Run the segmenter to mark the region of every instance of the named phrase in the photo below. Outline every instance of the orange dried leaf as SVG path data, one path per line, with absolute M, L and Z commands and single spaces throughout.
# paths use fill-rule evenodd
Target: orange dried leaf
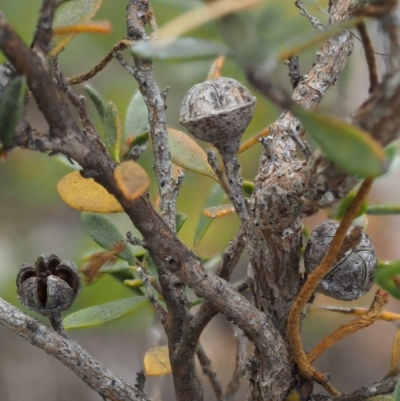
M 113 213 L 124 212 L 124 210 L 113 195 L 109 194 L 101 185 L 97 183 L 91 178 L 87 179 L 82 177 L 78 170 L 67 175 L 60 180 L 57 185 L 57 189 L 63 201 L 73 208 L 78 210 L 99 213 Z
M 159 347 L 151 349 L 145 354 L 144 361 L 144 367 L 146 375 L 150 376 L 154 376 L 165 375 L 170 374 L 172 371 L 170 363 L 168 346 L 162 346 L 164 347 Z
M 133 161 L 127 161 L 117 165 L 114 171 L 114 177 L 116 181 L 118 187 L 121 191 L 126 199 L 130 200 L 134 200 L 143 195 L 148 189 L 150 185 L 150 181 L 148 176 L 145 170 L 138 164 Z
M 212 219 L 213 219 L 225 216 L 231 214 L 235 212 L 233 205 L 229 204 L 224 204 L 226 205 L 215 206 L 208 208 L 204 209 L 203 212 L 204 215 Z

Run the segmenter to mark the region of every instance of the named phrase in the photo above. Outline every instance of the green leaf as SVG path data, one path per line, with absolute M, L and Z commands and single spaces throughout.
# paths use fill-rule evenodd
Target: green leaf
M 218 179 L 208 162 L 206 153 L 204 151 L 196 142 L 187 135 L 177 129 L 168 128 L 168 140 L 172 162 L 186 169 L 212 178 L 218 182 Z
M 137 296 L 103 304 L 78 311 L 67 316 L 63 321 L 64 326 L 66 330 L 78 329 L 96 326 L 115 320 L 126 315 L 137 311 L 137 310 L 148 302 L 147 296 Z
M 102 120 L 104 121 L 105 110 L 106 106 L 104 101 L 98 93 L 89 85 L 85 85 L 84 88 L 89 97 L 93 103 Z
M 224 203 L 226 199 L 226 194 L 218 183 L 213 188 L 203 207 L 203 209 L 211 207 L 220 205 Z M 196 230 L 194 240 L 194 245 L 197 245 L 204 235 L 210 226 L 214 219 L 211 219 L 202 214 L 201 215 Z
M 395 215 L 400 214 L 400 205 L 369 205 L 366 211 L 366 214 L 371 215 Z
M 310 136 L 317 144 L 328 158 L 336 165 L 347 173 L 363 177 L 375 177 L 385 173 L 387 166 L 385 152 L 378 142 L 373 139 L 369 134 L 357 127 L 346 123 L 336 117 L 322 115 L 316 112 L 294 105 L 291 110 L 300 120 Z
M 356 196 L 356 192 L 352 191 L 343 199 L 337 209 L 335 218 L 340 221 L 344 216 Z M 358 212 L 355 217 L 356 218 L 360 217 L 361 216 L 366 213 L 368 207 L 368 203 L 365 199 L 362 203 L 360 208 Z
M 235 53 L 235 57 L 238 57 L 242 59 L 246 59 L 250 58 L 253 60 L 258 58 L 261 56 L 260 49 L 261 44 L 256 29 L 256 16 L 249 12 L 243 12 L 241 13 L 236 13 L 230 14 L 220 19 L 218 24 L 221 35 L 226 43 Z
M 396 386 L 392 396 L 393 401 L 400 401 L 400 380 L 398 380 L 396 384 Z
M 135 55 L 145 58 L 151 59 L 172 61 L 193 60 L 213 58 L 229 53 L 227 47 L 217 42 L 201 39 L 187 37 L 183 37 L 172 40 L 167 39 L 155 41 L 142 41 L 135 44 L 131 47 L 131 52 Z
M 104 130 L 105 140 L 106 146 L 110 154 L 116 162 L 119 162 L 119 157 L 121 145 L 122 131 L 119 115 L 117 108 L 114 103 L 110 101 L 106 105 L 104 117 Z
M 120 232 L 115 224 L 101 214 L 98 214 L 83 212 L 81 218 L 84 228 L 88 234 L 98 245 L 107 250 L 112 250 L 124 243 L 125 247 L 116 255 L 120 258 L 126 261 L 131 265 L 133 265 L 135 261 L 134 255 L 129 246 L 126 242 L 124 237 Z
M 400 300 L 400 261 L 393 261 L 391 262 L 380 262 L 377 268 L 375 278 L 376 283 L 386 291 L 396 298 Z
M 53 23 L 53 29 L 76 24 L 81 22 L 85 22 L 91 20 L 102 4 L 104 0 L 70 0 L 60 5 L 57 10 L 55 16 Z M 54 56 L 57 55 L 61 50 L 64 47 L 72 40 L 75 34 L 67 34 L 65 35 L 57 35 L 53 40 L 53 48 L 50 55 Z
M 247 196 L 251 196 L 254 190 L 255 186 L 254 182 L 250 181 L 244 180 L 242 184 L 242 188 L 245 193 Z
M 26 80 L 24 76 L 19 76 L 12 81 L 7 87 L 4 92 L 0 102 L 0 143 L 6 148 L 11 144 L 15 131 L 24 111 L 24 102 L 26 90 Z
M 398 141 L 395 141 L 390 144 L 384 148 L 385 153 L 386 153 L 388 168 L 386 173 L 379 177 L 379 179 L 385 178 L 387 177 L 396 171 L 400 166 L 400 156 L 398 152 L 399 145 Z
M 147 132 L 145 132 L 135 137 L 132 143 L 131 147 L 135 146 L 139 146 L 144 144 L 148 142 L 149 138 L 149 133 Z
M 179 233 L 180 230 L 186 221 L 188 216 L 182 213 L 177 213 L 176 216 L 176 233 Z
M 149 123 L 148 118 L 148 109 L 143 97 L 140 91 L 136 91 L 129 104 L 127 111 L 125 122 L 125 135 L 134 135 L 136 139 L 136 137 L 147 131 Z M 148 139 L 148 133 L 147 136 Z

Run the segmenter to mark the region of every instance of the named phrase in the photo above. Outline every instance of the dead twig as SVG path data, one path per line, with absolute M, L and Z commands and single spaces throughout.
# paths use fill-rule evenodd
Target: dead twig
M 366 27 L 365 23 L 362 22 L 356 26 L 359 32 L 363 45 L 369 72 L 370 85 L 369 92 L 371 93 L 377 86 L 379 82 L 378 74 L 378 70 L 376 61 L 374 48 Z
M 210 360 L 206 354 L 201 344 L 198 344 L 196 348 L 196 354 L 201 366 L 203 372 L 209 379 L 215 394 L 218 401 L 224 401 L 223 394 L 223 390 L 221 384 L 215 371 L 212 369 Z
M 237 348 L 235 365 L 235 369 L 231 379 L 228 384 L 226 390 L 225 389 L 224 401 L 231 401 L 239 388 L 240 384 L 245 372 L 246 364 L 246 351 L 247 339 L 244 335 L 243 331 L 236 327 L 234 328 L 237 341 Z
M 69 84 L 73 85 L 81 83 L 86 81 L 92 78 L 106 67 L 109 62 L 113 59 L 113 55 L 115 52 L 123 50 L 133 44 L 133 41 L 128 40 L 124 39 L 115 44 L 102 60 L 91 69 L 85 73 L 69 78 L 68 79 Z
M 391 357 L 391 364 L 390 369 L 388 373 L 384 378 L 384 379 L 396 377 L 400 372 L 400 329 L 398 329 L 396 333 L 392 348 Z
M 389 299 L 387 293 L 382 290 L 378 290 L 375 295 L 374 299 L 368 311 L 363 315 L 347 324 L 341 326 L 332 333 L 328 335 L 307 355 L 309 363 L 311 364 L 323 354 L 329 348 L 342 339 L 352 334 L 357 331 L 372 325 L 379 317 L 386 305 Z
M 302 377 L 314 380 L 323 385 L 332 394 L 339 394 L 330 385 L 326 376 L 315 369 L 309 362 L 302 345 L 300 329 L 301 316 L 304 308 L 320 282 L 335 264 L 348 230 L 363 201 L 366 197 L 372 185 L 373 179 L 366 179 L 361 186 L 355 198 L 341 222 L 333 238 L 327 254 L 322 261 L 319 267 L 310 274 L 306 282 L 299 293 L 292 306 L 289 313 L 287 326 L 289 342 L 291 346 L 294 358 Z

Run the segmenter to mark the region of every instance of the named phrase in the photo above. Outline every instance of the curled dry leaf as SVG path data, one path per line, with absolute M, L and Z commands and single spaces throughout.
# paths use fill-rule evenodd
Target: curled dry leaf
M 165 375 L 170 374 L 172 371 L 170 363 L 168 346 L 164 346 L 151 349 L 145 354 L 144 361 L 144 367 L 146 375 L 150 376 L 154 376 Z
M 101 185 L 97 183 L 91 178 L 87 179 L 82 177 L 78 170 L 67 175 L 60 180 L 57 185 L 57 189 L 63 201 L 73 208 L 78 210 L 99 213 L 113 213 L 124 212 L 124 210 L 115 197 L 106 191 Z
M 114 171 L 114 177 L 116 181 L 118 187 L 121 191 L 126 199 L 131 201 L 136 199 L 144 194 L 148 189 L 150 185 L 150 180 L 145 170 L 138 164 L 131 160 L 122 163 L 117 166 Z

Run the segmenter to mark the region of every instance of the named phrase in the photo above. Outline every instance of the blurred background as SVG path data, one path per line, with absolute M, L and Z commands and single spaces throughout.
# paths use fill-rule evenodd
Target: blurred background
M 56 183 L 71 170 L 54 158 L 41 154 L 15 149 L 0 166 L 0 297 L 26 311 L 16 300 L 15 278 L 22 262 L 33 263 L 41 253 L 53 253 L 64 259 L 70 259 L 80 266 L 84 253 L 98 248 L 81 228 L 80 213 L 63 203 L 56 190 Z M 74 399 L 101 400 L 98 396 L 56 360 L 0 325 L 0 401 L 65 401 Z M 133 381 L 142 364 L 144 353 L 151 347 L 166 344 L 166 339 L 150 310 L 145 307 L 135 314 L 100 327 L 70 332 L 71 336 L 103 364 L 125 379 Z M 391 346 L 396 330 L 393 323 L 378 323 L 341 341 L 319 359 L 316 364 L 317 369 L 331 374 L 332 382 L 340 391 L 348 391 L 381 379 L 389 370 Z M 114 29 L 107 36 L 82 34 L 75 38 L 60 55 L 60 62 L 66 76 L 70 77 L 84 72 L 94 66 L 125 33 L 125 16 L 126 0 L 105 0 L 94 20 L 110 20 Z M 367 96 L 369 84 L 363 49 L 355 38 L 355 49 L 342 76 L 325 98 L 321 107 L 344 118 L 350 117 Z M 180 105 L 186 91 L 193 85 L 205 79 L 212 60 L 174 63 L 155 62 L 155 73 L 160 89 L 169 86 L 167 117 L 169 126 L 185 131 L 178 123 Z M 280 18 L 272 17 L 264 5 L 253 11 L 265 15 L 265 31 L 261 36 L 267 38 L 270 31 L 273 45 L 312 34 L 313 29 L 292 2 L 269 1 Z M 227 384 L 234 367 L 235 345 L 232 327 L 221 317 L 216 317 L 203 334 L 201 341 L 223 383 Z M 178 236 L 188 247 L 193 248 L 194 233 L 205 201 L 214 183 L 209 178 L 186 172 L 178 203 L 178 210 L 189 217 Z M 117 105 L 123 122 L 129 102 L 138 87 L 134 79 L 114 60 L 90 82 L 106 101 L 112 100 Z M 369 217 L 367 231 L 374 243 L 380 260 L 400 259 L 400 218 L 395 216 L 383 217 Z M 0 9 L 25 42 L 30 44 L 42 0 L 0 0 Z M 227 245 L 238 225 L 237 216 L 231 215 L 215 220 L 202 240 L 194 249 L 197 254 L 206 258 L 217 256 Z M 112 278 L 106 277 L 93 284 L 85 287 L 70 312 L 91 306 L 131 296 L 132 292 Z M 307 316 L 304 327 L 304 341 L 307 349 L 311 349 L 323 336 L 350 319 L 329 312 L 317 311 Z M 279 114 L 277 109 L 263 98 L 256 90 L 248 85 L 257 98 L 256 113 L 243 138 L 249 138 L 273 122 Z M 400 203 L 398 171 L 390 176 L 377 180 L 370 197 L 370 203 Z M 193 0 L 153 0 L 153 5 L 159 26 L 201 3 Z M 155 399 L 174 400 L 171 376 L 148 379 L 145 390 Z M 240 156 L 243 179 L 252 180 L 257 172 L 261 146 L 256 145 Z M 322 297 L 317 297 L 316 304 L 369 307 L 373 296 L 372 292 L 353 303 L 343 303 Z M 190 36 L 221 40 L 215 22 L 190 32 Z M 28 115 L 32 126 L 45 131 L 46 123 L 32 100 L 29 105 Z M 283 63 L 276 68 L 274 78 L 279 85 L 291 91 L 287 68 Z M 301 74 L 306 74 L 313 63 L 318 46 L 300 55 Z M 241 69 L 233 62 L 228 60 L 222 74 L 232 77 L 247 85 Z M 327 18 L 317 7 L 327 8 L 327 1 L 305 1 L 310 11 L 324 23 Z M 118 224 L 122 232 L 134 229 L 124 214 L 108 216 Z M 303 222 L 309 230 L 327 218 L 327 211 L 323 211 Z M 377 27 L 372 22 L 369 26 L 378 53 L 385 52 Z M 149 148 L 139 161 L 151 176 L 152 154 Z M 248 260 L 245 254 L 232 280 L 243 279 Z M 88 103 L 95 123 L 101 131 L 101 123 L 92 104 Z M 391 299 L 388 310 L 400 312 L 400 302 Z M 205 378 L 205 400 L 215 399 Z M 384 56 L 377 55 L 380 68 L 384 72 Z M 236 399 L 243 399 L 245 384 Z M 152 186 L 151 197 L 155 199 L 156 191 Z M 74 88 L 82 94 L 82 84 Z M 123 53 L 129 61 L 129 52 Z M 0 63 L 5 60 L 0 53 Z

